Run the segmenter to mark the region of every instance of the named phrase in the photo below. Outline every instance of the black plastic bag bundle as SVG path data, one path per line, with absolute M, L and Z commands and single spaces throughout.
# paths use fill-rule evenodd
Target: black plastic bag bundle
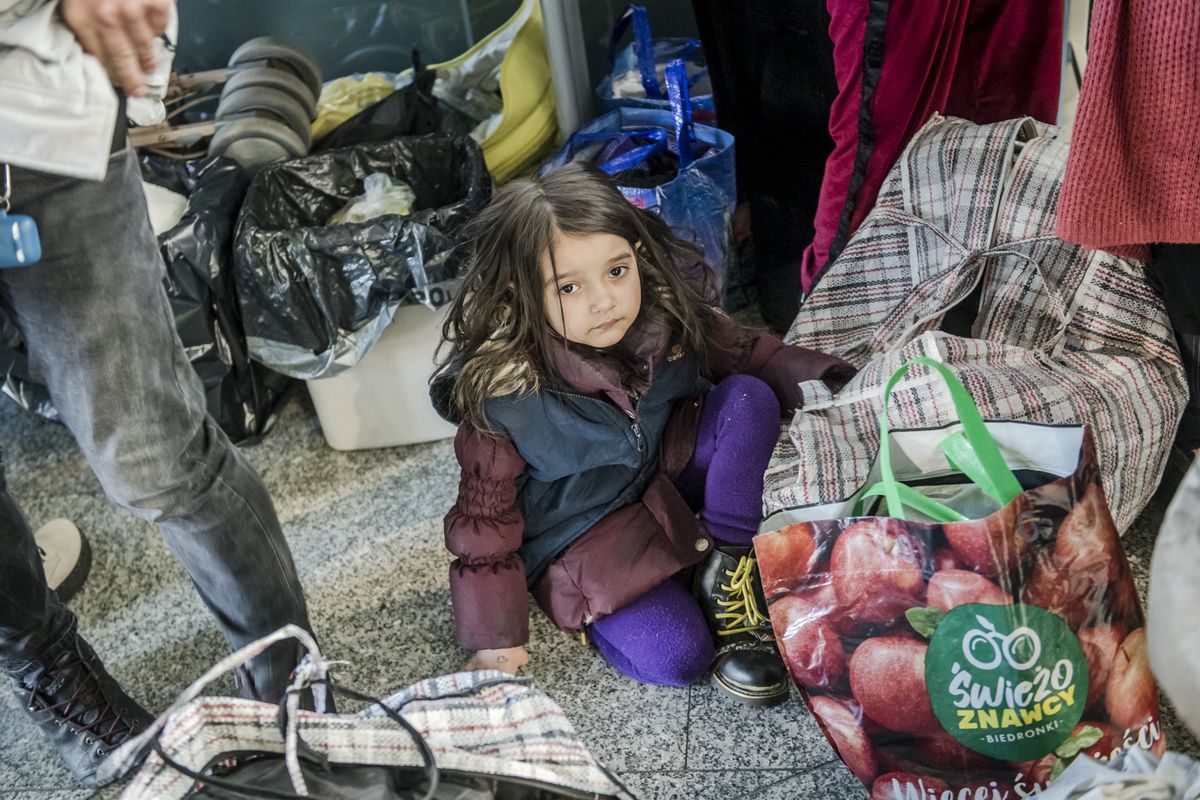
M 233 233 L 239 211 L 250 177 L 231 159 L 219 158 L 187 163 L 148 155 L 142 159 L 142 179 L 187 196 L 188 204 L 181 221 L 158 237 L 160 253 L 166 267 L 168 292 L 177 330 L 192 365 L 204 385 L 209 413 L 235 442 L 261 437 L 274 421 L 296 385 L 294 380 L 251 361 L 247 350 L 230 269 Z
M 187 197 L 187 206 L 180 221 L 157 238 L 166 270 L 166 286 L 177 331 L 191 364 L 204 385 L 207 409 L 233 442 L 248 443 L 266 433 L 296 385 L 294 380 L 252 362 L 248 356 L 229 270 L 234 223 L 249 179 L 234 161 L 222 158 L 183 162 L 157 156 L 144 156 L 141 162 L 142 179 Z M 25 345 L 18 329 L 0 313 L 0 389 L 24 409 L 56 422 L 59 417 L 40 376 L 30 370 Z
M 387 141 L 398 137 L 421 135 L 439 131 L 454 133 L 468 133 L 476 124 L 467 116 L 438 102 L 433 93 L 437 72 L 421 65 L 414 52 L 414 76 L 411 82 L 364 109 L 338 126 L 314 143 L 312 152 L 321 152 L 360 144 Z
M 441 132 L 330 151 L 264 168 L 255 177 L 243 205 L 234 248 L 234 275 L 251 357 L 273 369 L 298 378 L 328 377 L 352 366 L 370 349 L 400 304 L 421 303 L 435 309 L 451 300 L 466 256 L 457 249 L 459 228 L 489 202 L 492 184 L 478 146 L 469 137 Z M 416 197 L 413 214 L 389 215 L 354 224 L 326 225 L 329 219 L 363 191 L 364 178 L 378 172 L 411 185 Z

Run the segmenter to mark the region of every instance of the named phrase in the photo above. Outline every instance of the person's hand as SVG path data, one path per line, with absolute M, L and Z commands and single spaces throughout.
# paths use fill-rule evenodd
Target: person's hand
M 84 51 L 99 59 L 114 84 L 130 96 L 141 96 L 145 77 L 155 69 L 154 40 L 166 30 L 174 0 L 61 0 L 60 9 L 64 23 L 75 35 Z
M 485 670 L 499 670 L 514 675 L 529 662 L 529 655 L 524 645 L 510 648 L 481 650 L 474 653 L 464 666 L 464 671 Z

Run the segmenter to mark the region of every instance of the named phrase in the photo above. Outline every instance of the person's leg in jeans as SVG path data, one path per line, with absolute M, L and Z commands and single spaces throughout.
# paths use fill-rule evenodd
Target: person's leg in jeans
M 3 270 L 0 289 L 29 347 L 31 361 L 44 376 L 56 407 L 110 498 L 143 518 L 157 522 L 232 646 L 241 646 L 290 622 L 309 628 L 304 595 L 270 498 L 257 475 L 206 412 L 203 389 L 181 348 L 163 284 L 164 271 L 149 224 L 135 156 L 129 148 L 110 158 L 108 176 L 98 183 L 12 169 L 13 210 L 32 216 L 40 228 L 44 260 L 33 267 Z M 255 660 L 240 678 L 242 693 L 270 701 L 279 698 L 298 653 L 290 643 L 282 643 Z M 15 643 L 0 639 L 0 658 L 7 658 Z
M 713 682 L 729 695 L 750 705 L 775 705 L 788 699 L 790 680 L 774 643 L 751 543 L 762 517 L 763 476 L 780 432 L 780 403 L 766 383 L 752 376 L 734 375 L 719 382 L 704 399 L 693 458 L 676 479 L 676 483 L 718 544 L 697 571 L 693 588 L 718 644 L 712 667 Z

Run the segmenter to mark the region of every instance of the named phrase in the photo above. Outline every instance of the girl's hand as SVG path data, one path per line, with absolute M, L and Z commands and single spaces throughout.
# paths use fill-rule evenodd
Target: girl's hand
M 529 655 L 524 645 L 510 648 L 480 650 L 473 654 L 464 667 L 464 671 L 487 670 L 499 670 L 514 675 L 529 662 Z

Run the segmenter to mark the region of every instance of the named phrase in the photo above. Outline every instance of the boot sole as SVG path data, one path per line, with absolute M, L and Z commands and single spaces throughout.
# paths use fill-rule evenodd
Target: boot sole
M 770 693 L 756 693 L 751 690 L 725 682 L 718 675 L 713 674 L 710 681 L 721 691 L 744 704 L 756 707 L 772 707 L 786 702 L 790 695 L 790 687 L 785 684 L 781 690 Z
M 55 591 L 59 599 L 63 604 L 67 604 L 79 591 L 89 575 L 92 564 L 92 552 L 89 541 L 80 530 L 81 547 L 79 557 L 73 569 Z

